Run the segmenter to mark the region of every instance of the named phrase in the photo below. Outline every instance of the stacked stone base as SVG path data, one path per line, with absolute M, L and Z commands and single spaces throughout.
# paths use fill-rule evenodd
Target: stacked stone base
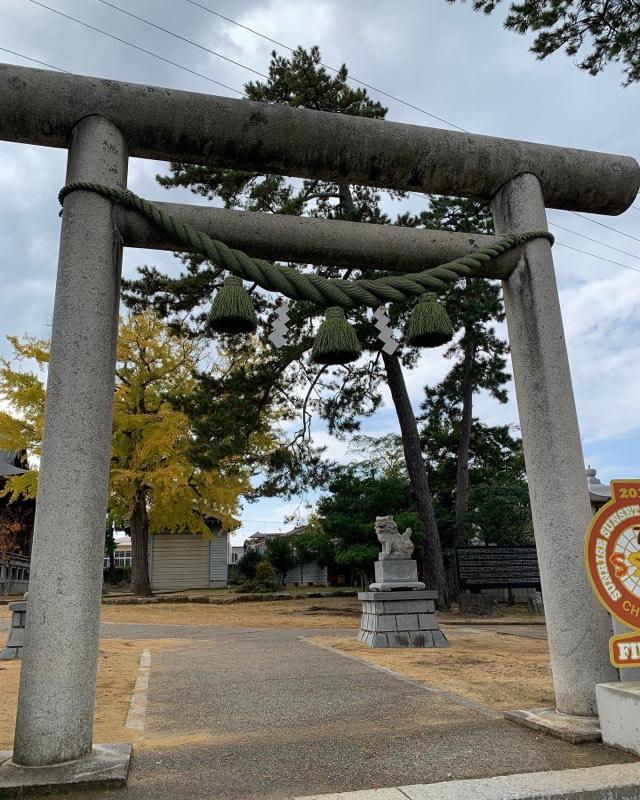
M 363 612 L 358 640 L 369 646 L 379 648 L 421 648 L 448 647 L 448 641 L 439 628 L 435 612 L 435 602 L 438 592 L 422 590 L 399 591 L 374 591 L 364 592 L 357 595 L 363 604 Z
M 21 651 L 24 644 L 24 640 L 26 619 L 26 609 L 27 605 L 26 601 L 10 602 L 9 607 L 12 612 L 12 621 L 5 647 L 0 653 L 0 660 L 8 660 L 20 658 Z

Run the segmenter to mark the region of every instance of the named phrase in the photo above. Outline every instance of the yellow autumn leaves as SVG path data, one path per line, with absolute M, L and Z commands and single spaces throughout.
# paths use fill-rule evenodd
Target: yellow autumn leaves
M 222 358 L 210 359 L 199 341 L 176 335 L 150 312 L 130 315 L 121 322 L 118 344 L 110 479 L 109 514 L 116 525 L 124 525 L 129 518 L 136 494 L 142 489 L 147 499 L 150 531 L 209 533 L 204 519 L 211 517 L 219 519 L 224 527 L 232 527 L 240 496 L 251 490 L 249 469 L 221 462 L 213 469 L 201 469 L 190 459 L 191 427 L 189 417 L 172 404 L 172 400 L 190 392 L 195 384 L 194 372 L 206 366 L 209 370 L 223 370 L 228 366 Z M 37 465 L 42 439 L 45 395 L 44 380 L 48 354 L 48 342 L 31 338 L 10 337 L 14 358 L 0 361 L 0 449 L 27 450 L 34 471 L 9 479 L 4 492 L 13 496 L 35 496 L 37 484 Z M 276 444 L 263 436 L 258 440 L 247 444 L 263 453 Z M 24 361 L 36 366 L 29 370 L 24 368 Z

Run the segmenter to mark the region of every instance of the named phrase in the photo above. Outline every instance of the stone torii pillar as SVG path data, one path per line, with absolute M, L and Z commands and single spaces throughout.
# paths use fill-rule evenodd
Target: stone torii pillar
M 65 200 L 63 216 L 46 397 L 44 436 L 37 497 L 26 630 L 12 761 L 2 766 L 2 787 L 84 783 L 93 780 L 118 786 L 126 781 L 131 744 L 92 746 L 109 465 L 110 460 L 121 261 L 122 248 L 109 201 L 90 192 L 77 191 Z M 71 132 L 66 181 L 93 181 L 120 188 L 127 187 L 127 145 L 117 128 L 101 116 L 85 116 Z
M 541 239 L 526 245 L 516 268 L 503 285 L 509 338 L 545 610 L 557 708 L 541 714 L 514 712 L 512 719 L 562 732 L 571 727 L 575 736 L 598 737 L 592 722 L 596 716 L 595 684 L 616 680 L 616 672 L 609 662 L 608 641 L 610 634 L 609 617 L 589 586 L 583 561 L 584 538 L 592 515 L 584 469 L 583 456 L 550 243 Z M 541 186 L 535 175 L 525 173 L 509 181 L 494 197 L 492 204 L 496 230 L 502 234 L 548 229 Z M 579 718 L 569 722 L 567 714 Z

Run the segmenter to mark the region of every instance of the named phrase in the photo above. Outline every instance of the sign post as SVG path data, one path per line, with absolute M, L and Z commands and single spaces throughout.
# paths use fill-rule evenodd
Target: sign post
M 617 620 L 633 630 L 629 633 L 614 635 L 609 644 L 610 658 L 612 665 L 620 669 L 640 666 L 640 480 L 613 480 L 611 484 L 613 498 L 599 510 L 590 524 L 585 542 L 585 561 L 588 577 L 598 599 Z
M 612 498 L 594 516 L 587 533 L 584 552 L 587 574 L 596 595 L 615 620 L 622 624 L 624 632 L 612 635 L 609 644 L 610 663 L 620 670 L 640 667 L 640 480 L 631 480 L 615 480 L 611 482 Z M 596 685 L 596 696 L 602 742 L 640 755 L 640 683 L 633 681 L 633 672 L 631 682 L 625 682 L 624 676 L 616 683 L 600 683 Z

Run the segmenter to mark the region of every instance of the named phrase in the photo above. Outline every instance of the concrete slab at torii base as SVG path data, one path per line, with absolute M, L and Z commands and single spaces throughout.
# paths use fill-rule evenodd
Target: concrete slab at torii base
M 0 751 L 0 798 L 14 798 L 18 796 L 38 795 L 73 789 L 114 788 L 126 786 L 132 749 L 132 743 L 119 742 L 112 744 L 100 744 L 94 746 L 90 755 L 81 759 L 56 765 L 27 767 L 14 764 L 11 759 L 12 751 Z
M 601 741 L 600 723 L 597 717 L 576 716 L 563 714 L 551 707 L 534 709 L 509 711 L 504 714 L 505 719 L 530 728 L 541 731 L 573 744 L 577 744 Z
M 613 683 L 596 685 L 596 697 L 602 735 L 602 741 L 606 744 L 640 755 L 640 682 Z

